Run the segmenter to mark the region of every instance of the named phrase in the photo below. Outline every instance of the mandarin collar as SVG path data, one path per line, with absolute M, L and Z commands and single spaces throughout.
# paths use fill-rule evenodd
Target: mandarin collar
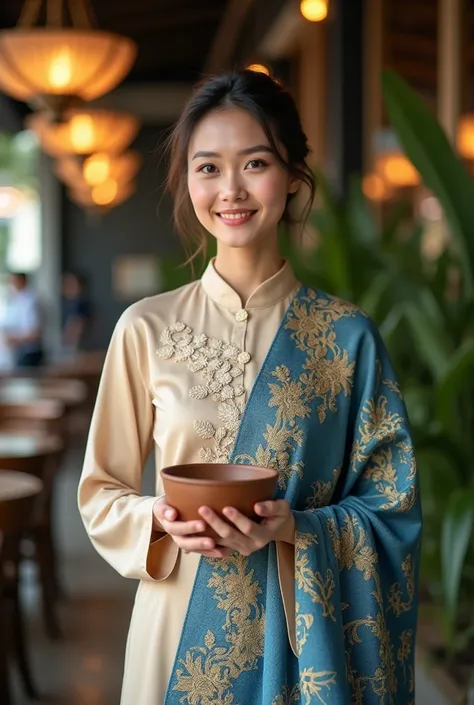
M 257 287 L 244 305 L 244 309 L 253 309 L 271 306 L 289 296 L 298 284 L 290 265 L 286 260 L 280 270 Z M 237 293 L 217 272 L 214 265 L 215 259 L 211 259 L 201 279 L 202 285 L 207 295 L 220 306 L 236 311 L 243 307 L 243 302 Z

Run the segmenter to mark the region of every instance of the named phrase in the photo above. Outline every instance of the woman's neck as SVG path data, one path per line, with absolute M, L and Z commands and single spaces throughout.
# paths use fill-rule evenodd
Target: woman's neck
M 243 307 L 257 287 L 277 273 L 283 265 L 283 260 L 277 249 L 270 251 L 266 248 L 260 252 L 250 251 L 245 248 L 219 248 L 214 264 L 216 271 L 234 290 L 240 296 Z

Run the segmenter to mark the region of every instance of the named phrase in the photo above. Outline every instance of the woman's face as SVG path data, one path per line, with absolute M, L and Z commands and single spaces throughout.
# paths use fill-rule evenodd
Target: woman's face
M 299 183 L 286 172 L 273 153 L 263 130 L 259 124 L 247 111 L 237 108 L 230 108 L 211 112 L 198 124 L 190 141 L 188 153 L 188 188 L 197 218 L 201 223 L 217 240 L 220 245 L 237 248 L 252 247 L 270 241 L 276 241 L 278 224 L 284 212 L 288 194 L 296 191 Z

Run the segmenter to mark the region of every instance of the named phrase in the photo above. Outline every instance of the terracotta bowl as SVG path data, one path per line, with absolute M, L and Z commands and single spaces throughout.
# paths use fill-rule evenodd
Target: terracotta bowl
M 231 506 L 256 522 L 259 518 L 254 512 L 255 503 L 272 499 L 276 488 L 277 474 L 276 470 L 254 466 L 226 464 L 184 464 L 165 468 L 161 472 L 167 503 L 177 510 L 179 521 L 190 521 L 201 519 L 197 509 L 203 506 L 208 506 L 221 516 L 223 508 Z M 210 527 L 197 536 L 218 538 Z

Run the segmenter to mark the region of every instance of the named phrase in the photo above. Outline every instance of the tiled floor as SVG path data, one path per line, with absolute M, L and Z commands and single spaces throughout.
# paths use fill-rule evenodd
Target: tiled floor
M 68 598 L 61 607 L 61 618 L 65 637 L 62 641 L 52 642 L 45 636 L 43 627 L 37 615 L 37 594 L 33 575 L 29 575 L 25 595 L 29 612 L 29 635 L 35 679 L 43 697 L 42 705 L 119 705 L 121 676 L 127 627 L 136 586 L 134 582 L 120 577 L 94 552 L 85 533 L 76 508 L 76 493 L 82 458 L 81 452 L 72 453 L 61 477 L 58 495 L 58 532 L 63 558 L 63 576 Z M 453 705 L 444 701 L 421 671 L 417 676 L 417 705 Z M 27 705 L 28 699 L 23 696 L 19 684 L 15 682 L 15 705 Z M 145 472 L 145 491 L 150 492 L 153 483 L 151 462 Z

